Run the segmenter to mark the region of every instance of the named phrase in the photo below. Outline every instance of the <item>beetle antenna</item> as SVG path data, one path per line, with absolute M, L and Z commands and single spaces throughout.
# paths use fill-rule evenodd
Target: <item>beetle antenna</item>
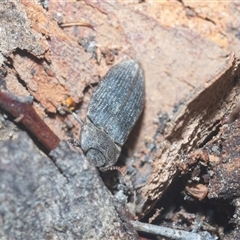
M 83 123 L 83 122 L 80 118 L 76 113 L 71 111 L 72 114 L 75 119 L 79 122 L 82 127 Z
M 94 89 L 91 83 L 88 84 L 88 85 L 92 90 L 94 93 Z

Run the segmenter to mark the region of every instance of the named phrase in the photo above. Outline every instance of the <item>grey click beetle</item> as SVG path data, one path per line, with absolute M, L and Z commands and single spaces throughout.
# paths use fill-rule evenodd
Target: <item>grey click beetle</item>
M 103 170 L 114 165 L 118 159 L 123 145 L 127 139 L 128 135 L 138 119 L 143 109 L 145 92 L 144 80 L 144 76 L 142 68 L 138 62 L 134 60 L 126 60 L 112 67 L 100 82 L 96 91 L 94 92 L 89 104 L 85 123 L 83 123 L 81 131 L 80 142 L 81 147 L 86 156 L 94 162 L 95 166 Z

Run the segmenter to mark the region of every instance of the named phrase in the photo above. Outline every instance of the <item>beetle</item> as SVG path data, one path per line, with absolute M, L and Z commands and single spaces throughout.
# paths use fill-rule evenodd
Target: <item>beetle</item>
M 118 159 L 123 145 L 127 139 L 128 135 L 138 119 L 143 109 L 144 105 L 145 90 L 144 81 L 144 74 L 140 63 L 134 60 L 126 60 L 112 67 L 100 81 L 99 85 L 96 91 L 94 92 L 89 104 L 86 116 L 86 120 L 82 125 L 80 137 L 80 145 L 84 153 L 88 159 L 92 160 L 96 167 L 103 170 L 114 165 Z

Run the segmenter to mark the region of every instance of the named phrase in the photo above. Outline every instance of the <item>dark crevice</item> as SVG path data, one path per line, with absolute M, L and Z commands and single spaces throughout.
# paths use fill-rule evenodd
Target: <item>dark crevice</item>
M 189 6 L 186 6 L 182 0 L 178 0 L 182 5 L 186 11 L 187 13 L 187 9 L 188 10 L 194 14 L 190 14 L 204 20 L 208 21 L 214 24 L 215 25 L 217 24 L 211 19 L 207 17 L 203 17 L 196 12 L 195 9 Z M 188 14 L 186 13 L 186 15 L 190 15 Z
M 153 224 L 159 225 L 171 228 L 176 228 L 183 229 L 189 231 L 193 231 L 192 226 L 193 220 L 187 218 L 187 216 L 191 216 L 192 213 L 196 217 L 195 221 L 196 227 L 199 223 L 199 232 L 206 230 L 211 233 L 218 235 L 218 229 L 223 226 L 224 232 L 229 232 L 234 228 L 234 224 L 231 224 L 230 221 L 235 211 L 235 207 L 231 205 L 229 201 L 221 199 L 205 199 L 201 201 L 191 198 L 184 198 L 184 191 L 185 185 L 188 179 L 188 175 L 175 178 L 162 197 L 157 203 L 154 208 L 140 221 L 146 222 L 154 215 L 157 208 L 161 211 L 159 215 L 152 223 Z M 212 229 L 207 230 L 203 226 L 208 225 L 212 227 Z M 198 216 L 205 216 L 205 218 L 201 217 L 197 219 Z M 177 216 L 177 221 L 175 219 Z M 216 229 L 214 232 L 214 227 Z M 171 217 L 175 216 L 175 218 Z
M 206 144 L 218 134 L 221 126 L 220 121 L 217 121 L 216 125 L 215 123 L 216 129 L 212 131 L 211 132 L 203 141 L 198 147 L 199 148 L 201 148 Z

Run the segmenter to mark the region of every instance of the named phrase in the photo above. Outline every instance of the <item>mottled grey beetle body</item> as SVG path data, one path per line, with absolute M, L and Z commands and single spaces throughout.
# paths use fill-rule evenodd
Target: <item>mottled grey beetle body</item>
M 120 63 L 111 68 L 100 82 L 98 88 L 94 93 L 88 108 L 86 120 L 82 127 L 80 140 L 81 142 L 81 147 L 88 158 L 92 159 L 97 167 L 104 168 L 114 165 L 117 161 L 121 152 L 121 148 L 126 140 L 130 132 L 140 115 L 143 109 L 145 92 L 143 71 L 139 63 L 133 60 L 127 60 Z

